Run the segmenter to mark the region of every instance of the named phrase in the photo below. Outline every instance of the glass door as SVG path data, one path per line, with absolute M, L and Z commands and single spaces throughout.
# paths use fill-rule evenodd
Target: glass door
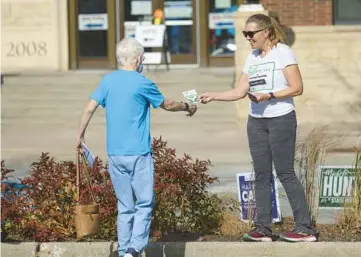
M 208 46 L 209 66 L 234 66 L 235 44 L 235 14 L 238 9 L 240 4 L 244 2 L 243 0 L 209 0 L 208 11 Z
M 120 38 L 127 37 L 135 37 L 135 29 L 138 24 L 152 24 L 154 11 L 160 8 L 164 13 L 164 22 L 166 26 L 166 30 L 168 43 L 168 49 L 171 55 L 170 60 L 170 64 L 194 64 L 197 62 L 196 53 L 196 21 L 195 4 L 196 0 L 181 1 L 167 0 L 120 0 Z M 158 52 L 162 49 L 146 49 L 147 52 L 153 50 Z
M 121 39 L 125 37 L 135 37 L 136 26 L 140 24 L 152 24 L 152 20 L 153 12 L 157 5 L 156 0 L 120 0 L 119 8 L 121 22 L 120 20 L 120 33 Z
M 196 42 L 196 0 L 181 1 L 173 0 L 164 0 L 163 5 L 164 6 L 165 22 L 167 29 L 169 51 L 171 54 L 171 64 L 193 64 L 197 63 Z
M 114 18 L 114 0 L 75 0 L 69 2 L 70 40 L 71 64 L 72 68 L 93 68 L 106 69 L 115 67 L 115 41 Z

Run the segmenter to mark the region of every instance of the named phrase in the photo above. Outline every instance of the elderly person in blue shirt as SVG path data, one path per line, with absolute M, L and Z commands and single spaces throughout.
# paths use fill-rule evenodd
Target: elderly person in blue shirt
M 105 75 L 97 89 L 91 94 L 90 99 L 82 115 L 76 145 L 78 151 L 83 141 L 86 128 L 93 114 L 99 105 L 106 109 L 107 143 L 107 149 L 109 165 L 109 171 L 117 199 L 118 207 L 117 229 L 118 239 L 118 253 L 120 257 L 139 257 L 148 243 L 151 219 L 154 202 L 154 167 L 151 151 L 150 118 L 150 106 L 172 112 L 186 112 L 188 116 L 192 116 L 197 110 L 196 105 L 189 104 L 167 99 L 162 94 L 155 83 L 142 75 L 144 49 L 139 42 L 132 38 L 126 38 L 117 44 L 116 54 L 120 69 Z M 136 203 L 133 198 L 133 192 L 136 198 Z

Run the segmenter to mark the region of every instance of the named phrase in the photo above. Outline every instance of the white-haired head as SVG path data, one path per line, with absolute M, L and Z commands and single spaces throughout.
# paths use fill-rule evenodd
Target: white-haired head
M 141 59 L 144 53 L 144 49 L 142 46 L 136 39 L 132 38 L 125 38 L 116 44 L 116 56 L 119 66 L 138 66 L 142 60 Z

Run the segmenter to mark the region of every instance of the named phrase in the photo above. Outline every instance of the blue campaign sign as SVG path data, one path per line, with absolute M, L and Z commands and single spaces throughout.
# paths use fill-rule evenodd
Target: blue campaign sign
M 238 195 L 239 199 L 240 209 L 240 216 L 241 220 L 248 220 L 250 216 L 254 220 L 256 213 L 256 204 L 254 192 L 253 187 L 254 189 L 254 176 L 252 172 L 245 173 L 241 173 L 237 174 Z M 272 196 L 271 194 L 272 200 L 272 217 L 274 222 L 281 222 L 281 214 L 280 210 L 279 197 L 277 185 L 277 181 L 274 174 L 272 181 Z M 252 215 L 249 215 L 250 210 Z
M 93 154 L 92 154 L 90 150 L 84 142 L 82 144 L 82 148 L 85 156 L 86 162 L 87 160 L 87 165 L 91 168 L 93 168 L 95 160 L 95 158 Z

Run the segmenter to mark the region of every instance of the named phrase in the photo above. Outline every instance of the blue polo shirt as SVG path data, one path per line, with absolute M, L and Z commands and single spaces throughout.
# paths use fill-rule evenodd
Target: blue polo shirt
M 91 98 L 105 108 L 106 112 L 107 136 L 107 149 L 108 155 L 142 155 L 151 152 L 150 117 L 150 105 L 157 109 L 164 101 L 164 97 L 159 90 L 155 83 L 145 77 L 136 71 L 117 70 L 104 76 L 98 88 L 91 94 Z

